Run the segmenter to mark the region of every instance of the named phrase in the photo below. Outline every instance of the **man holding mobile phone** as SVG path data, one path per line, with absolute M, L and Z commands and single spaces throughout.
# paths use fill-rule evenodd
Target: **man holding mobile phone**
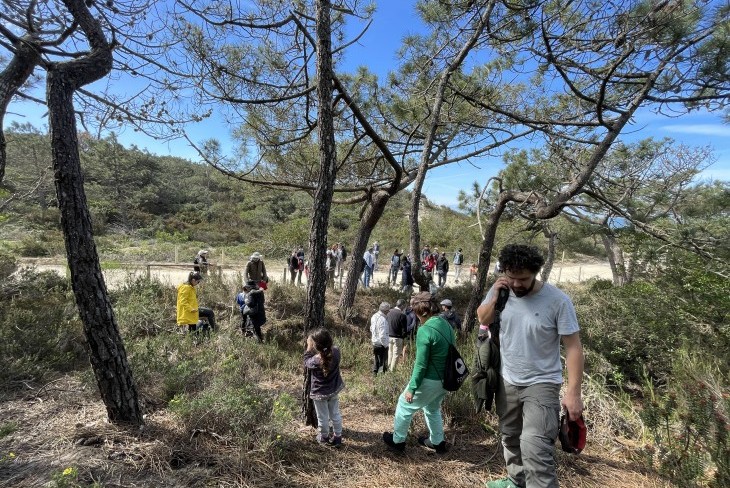
M 536 280 L 544 260 L 539 250 L 533 246 L 510 244 L 501 250 L 499 257 L 501 273 L 477 310 L 480 323 L 489 324 L 494 318 L 499 289 L 508 289 L 510 294 L 501 317 L 501 328 L 499 337 L 501 358 L 501 381 L 496 393 L 496 407 L 508 477 L 487 482 L 487 488 L 557 488 L 558 484 L 554 453 L 554 442 L 558 435 L 561 404 L 570 419 L 578 420 L 583 410 L 581 392 L 584 358 L 575 309 L 569 297 L 555 286 Z M 560 351 L 561 340 L 565 349 L 568 384 L 564 398 L 559 398 L 563 378 Z

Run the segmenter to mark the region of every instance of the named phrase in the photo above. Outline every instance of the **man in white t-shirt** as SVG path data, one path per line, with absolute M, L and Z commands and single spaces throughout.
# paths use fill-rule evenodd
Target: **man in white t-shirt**
M 560 409 L 567 411 L 570 419 L 577 420 L 583 412 L 581 392 L 584 358 L 575 310 L 568 296 L 554 286 L 537 280 L 537 275 L 545 261 L 536 247 L 512 244 L 503 248 L 498 257 L 502 273 L 488 293 L 476 312 L 481 324 L 489 324 L 493 322 L 499 289 L 505 288 L 511 291 L 502 315 L 499 337 L 501 360 L 501 382 L 496 394 L 496 405 L 508 477 L 487 482 L 487 488 L 557 488 L 558 484 L 554 453 L 554 442 L 558 435 Z M 561 401 L 559 395 L 563 379 L 560 352 L 561 340 L 565 350 L 568 387 Z

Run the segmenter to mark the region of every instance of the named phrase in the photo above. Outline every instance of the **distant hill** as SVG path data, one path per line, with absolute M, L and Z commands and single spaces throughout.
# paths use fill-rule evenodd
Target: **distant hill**
M 85 188 L 100 252 L 109 256 L 123 254 L 122 248 L 168 243 L 175 243 L 193 249 L 199 247 L 237 247 L 244 254 L 254 249 L 271 256 L 284 256 L 296 245 L 307 245 L 312 201 L 307 193 L 258 187 L 226 176 L 209 166 L 179 158 L 155 155 L 135 147 L 125 148 L 112 139 L 97 140 L 82 134 L 80 141 Z M 34 256 L 64 253 L 58 222 L 48 137 L 30 126 L 14 125 L 8 132 L 8 166 L 0 200 L 16 195 L 4 210 L 1 223 L 5 246 L 17 246 L 20 254 Z M 433 205 L 425 198 L 422 203 L 421 228 L 422 242 L 452 253 L 458 247 L 464 248 L 468 260 L 475 258 L 480 239 L 474 218 L 448 208 Z M 396 248 L 409 248 L 408 216 L 410 209 L 410 192 L 403 191 L 391 200 L 372 236 L 389 255 Z M 334 205 L 330 217 L 330 241 L 352 243 L 359 226 L 360 205 Z

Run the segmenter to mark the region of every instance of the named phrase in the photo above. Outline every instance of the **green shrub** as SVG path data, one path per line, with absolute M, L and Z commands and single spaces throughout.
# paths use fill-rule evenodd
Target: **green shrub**
M 110 296 L 120 329 L 126 338 L 130 338 L 154 335 L 166 330 L 171 331 L 176 327 L 175 290 L 155 280 L 151 280 L 141 276 L 129 280 L 120 288 L 111 291 Z
M 4 382 L 19 378 L 39 381 L 49 373 L 55 371 L 68 371 L 85 363 L 86 355 L 83 346 L 85 341 L 81 325 L 68 281 L 53 272 L 37 272 L 29 270 L 20 275 L 15 275 L 5 280 L 0 281 L 0 381 Z
M 26 237 L 21 240 L 17 251 L 20 256 L 25 257 L 43 257 L 51 255 L 50 251 L 42 241 L 31 237 Z
M 693 486 L 700 482 L 717 488 L 730 486 L 730 383 L 728 379 L 726 365 L 706 356 L 695 356 L 682 351 L 674 365 L 673 372 L 666 386 L 658 389 L 648 380 L 645 385 L 646 399 L 641 416 L 654 438 L 655 450 L 649 452 L 650 462 L 658 464 L 660 471 L 680 486 Z
M 15 254 L 4 250 L 0 251 L 0 281 L 5 281 L 12 274 L 17 270 L 17 261 L 15 258 Z

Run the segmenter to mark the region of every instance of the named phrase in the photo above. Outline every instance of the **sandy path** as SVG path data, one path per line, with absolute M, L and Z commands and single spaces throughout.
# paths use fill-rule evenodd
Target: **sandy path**
M 139 276 L 147 275 L 165 284 L 174 285 L 184 282 L 192 268 L 190 264 L 160 263 L 139 264 L 141 265 L 130 264 L 122 268 L 103 270 L 107 286 L 112 289 L 120 287 L 124 283 Z M 596 277 L 607 279 L 611 279 L 611 272 L 608 263 L 596 261 L 577 263 L 559 263 L 554 266 L 549 282 L 554 283 L 583 281 Z M 39 271 L 53 271 L 61 275 L 69 273 L 66 264 L 55 260 L 21 258 L 20 263 L 21 269 L 33 268 Z M 242 280 L 244 266 L 236 267 L 226 265 L 221 267 L 220 271 L 225 278 Z M 285 266 L 274 266 L 268 265 L 267 270 L 271 281 L 280 282 L 285 279 Z M 382 267 L 375 272 L 371 284 L 375 286 L 387 284 L 387 273 Z M 447 285 L 452 285 L 454 273 L 450 271 L 447 277 Z M 462 271 L 462 277 L 468 277 L 468 267 Z M 302 283 L 306 284 L 306 276 L 302 275 Z M 336 284 L 340 286 L 340 279 L 336 278 Z

